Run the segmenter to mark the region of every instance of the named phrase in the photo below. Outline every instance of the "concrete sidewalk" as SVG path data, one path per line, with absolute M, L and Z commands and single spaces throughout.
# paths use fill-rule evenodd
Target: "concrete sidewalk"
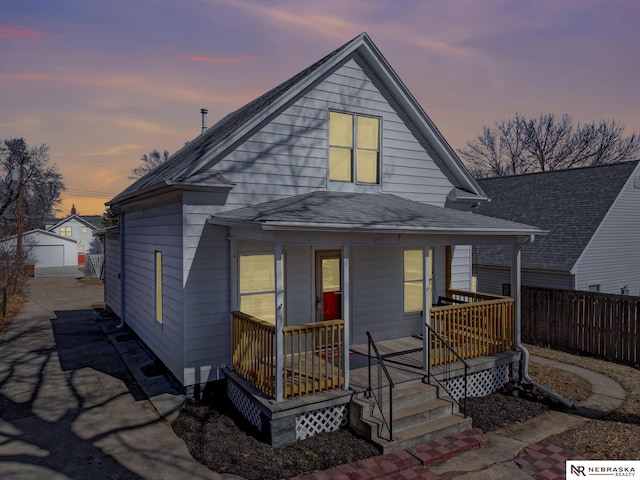
M 163 420 L 133 378 L 113 346 L 107 341 L 96 321 L 96 312 L 91 306 L 102 301 L 102 286 L 88 285 L 75 278 L 37 278 L 29 279 L 28 302 L 9 327 L 0 346 L 0 478 L 23 479 L 178 479 L 224 479 L 193 459 L 184 444 Z

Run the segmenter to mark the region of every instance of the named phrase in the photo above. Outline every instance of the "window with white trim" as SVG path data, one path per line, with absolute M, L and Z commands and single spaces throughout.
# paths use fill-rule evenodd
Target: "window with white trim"
M 72 226 L 63 226 L 61 227 L 60 228 L 60 235 L 66 237 L 71 237 L 72 235 Z
M 329 180 L 336 181 L 353 182 L 367 184 L 380 184 L 380 157 L 379 153 L 380 147 L 380 118 L 330 111 L 329 116 Z
M 423 311 L 423 300 L 424 296 L 423 292 L 424 278 L 423 269 L 424 271 L 424 257 L 423 250 L 404 250 L 404 313 L 413 313 Z
M 239 305 L 242 312 L 274 324 L 276 315 L 275 308 L 276 285 L 275 284 L 275 266 L 273 254 L 241 254 L 239 257 Z

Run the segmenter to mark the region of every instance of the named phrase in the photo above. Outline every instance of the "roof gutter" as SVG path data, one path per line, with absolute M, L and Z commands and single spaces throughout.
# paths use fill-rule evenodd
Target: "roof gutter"
M 524 236 L 529 239 L 549 232 L 537 229 L 520 230 L 476 228 L 455 228 L 433 227 L 426 228 L 409 226 L 402 226 L 390 227 L 386 225 L 381 226 L 362 224 L 320 223 L 271 222 L 233 220 L 216 217 L 211 217 L 206 221 L 211 224 L 233 227 L 252 227 L 267 231 L 279 230 L 284 231 L 315 231 L 372 233 L 420 233 L 453 234 L 470 233 L 485 236 Z

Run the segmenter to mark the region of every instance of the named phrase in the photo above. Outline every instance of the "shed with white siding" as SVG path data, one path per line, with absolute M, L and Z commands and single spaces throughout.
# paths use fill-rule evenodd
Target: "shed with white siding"
M 77 241 L 73 239 L 61 236 L 49 231 L 37 229 L 23 233 L 23 247 L 25 251 L 29 253 L 30 261 L 37 267 L 46 267 L 77 266 Z M 10 245 L 12 249 L 16 244 L 17 236 L 16 235 L 0 240 L 6 245 Z

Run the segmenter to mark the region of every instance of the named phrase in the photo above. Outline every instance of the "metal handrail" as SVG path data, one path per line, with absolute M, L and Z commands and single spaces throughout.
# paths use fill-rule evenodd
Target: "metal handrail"
M 458 406 L 463 408 L 464 412 L 464 418 L 467 418 L 467 398 L 468 394 L 467 387 L 467 381 L 469 365 L 451 345 L 429 324 L 425 324 L 431 334 L 433 334 L 447 350 L 455 356 L 464 366 L 464 376 L 463 380 L 464 386 L 463 405 L 460 404 L 460 399 L 456 400 L 452 391 L 447 387 L 446 382 L 440 382 L 433 374 L 433 379 L 444 389 Z M 448 375 L 450 372 L 451 362 L 446 362 L 444 365 L 444 377 L 448 379 Z M 429 381 L 432 376 L 431 371 L 431 358 L 427 364 L 427 380 Z M 430 340 L 428 345 L 431 345 Z
M 373 396 L 375 403 L 380 411 L 382 421 L 389 431 L 389 440 L 393 441 L 393 388 L 395 387 L 384 361 L 377 348 L 368 330 L 366 333 L 368 340 L 368 384 L 367 395 L 369 399 Z M 375 394 L 372 387 L 371 374 L 371 349 L 373 348 L 379 366 L 378 373 L 379 379 L 378 384 L 379 396 L 382 396 L 381 390 L 382 390 L 380 374 L 381 369 L 384 373 L 389 385 L 389 421 L 387 422 L 382 408 L 381 401 Z M 380 430 L 377 435 L 381 437 Z

